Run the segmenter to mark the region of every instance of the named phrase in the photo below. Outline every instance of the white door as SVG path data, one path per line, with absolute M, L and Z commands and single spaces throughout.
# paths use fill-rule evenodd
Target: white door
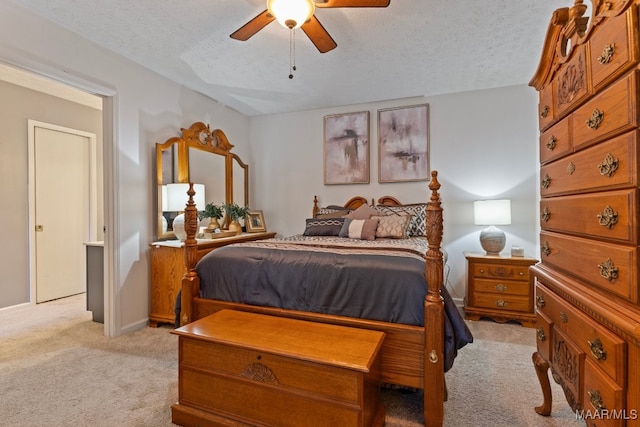
M 86 292 L 86 267 L 84 242 L 90 239 L 91 174 L 90 176 L 91 137 L 84 133 L 64 128 L 35 125 L 33 129 L 34 152 L 34 203 L 35 249 L 33 253 L 35 257 L 35 290 L 37 303 Z

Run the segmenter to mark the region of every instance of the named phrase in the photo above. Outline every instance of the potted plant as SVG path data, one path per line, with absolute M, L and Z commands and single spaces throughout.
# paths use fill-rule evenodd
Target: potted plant
M 200 220 L 207 218 L 212 218 L 207 228 L 207 232 L 213 233 L 216 229 L 220 229 L 221 227 L 218 221 L 220 219 L 224 216 L 224 211 L 223 206 L 219 206 L 212 203 L 206 205 L 204 210 L 198 212 L 198 216 Z
M 227 216 L 230 220 L 229 227 L 228 227 L 230 231 L 236 231 L 236 234 L 240 234 L 242 231 L 242 227 L 239 221 L 241 218 L 245 218 L 249 211 L 249 207 L 242 207 L 235 203 L 230 204 L 228 203 L 222 206 L 223 207 Z

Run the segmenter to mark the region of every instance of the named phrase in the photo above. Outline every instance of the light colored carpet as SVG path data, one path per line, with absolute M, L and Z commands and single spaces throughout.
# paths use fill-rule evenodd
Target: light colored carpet
M 102 325 L 91 321 L 91 314 L 85 310 L 85 295 L 79 295 L 47 303 L 0 311 L 0 425 L 13 427 L 96 426 L 115 426 L 150 427 L 172 426 L 170 406 L 177 400 L 177 336 L 170 334 L 170 328 L 146 328 L 128 335 L 112 339 L 104 337 Z M 559 387 L 554 384 L 554 404 L 552 417 L 539 417 L 532 408 L 542 402 L 542 394 L 530 359 L 535 347 L 535 331 L 521 326 L 482 321 L 468 322 L 476 341 L 461 350 L 452 370 L 446 375 L 450 399 L 445 404 L 445 426 L 582 426 L 566 403 Z M 422 394 L 384 390 L 383 395 L 387 408 L 386 426 L 422 426 Z

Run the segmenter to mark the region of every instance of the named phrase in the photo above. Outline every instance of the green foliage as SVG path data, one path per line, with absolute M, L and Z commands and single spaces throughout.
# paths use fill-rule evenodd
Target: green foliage
M 198 216 L 200 220 L 206 218 L 210 218 L 221 219 L 224 214 L 226 205 L 218 206 L 212 203 L 206 205 L 204 210 L 198 212 Z
M 227 216 L 233 221 L 237 221 L 242 218 L 246 217 L 250 209 L 247 207 L 242 207 L 235 203 L 231 204 L 226 203 L 223 207 L 225 211 Z

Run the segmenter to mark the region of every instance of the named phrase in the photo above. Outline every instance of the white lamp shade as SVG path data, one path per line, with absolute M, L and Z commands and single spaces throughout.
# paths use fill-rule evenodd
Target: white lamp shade
M 474 225 L 507 225 L 511 224 L 511 204 L 510 200 L 483 200 L 483 201 L 474 201 Z
M 189 183 L 174 183 L 166 185 L 166 198 L 167 200 L 166 211 L 171 212 L 183 212 L 189 199 L 189 195 L 187 193 L 189 189 Z M 202 184 L 195 184 L 193 185 L 195 193 L 194 201 L 198 210 L 204 210 L 205 204 L 205 186 Z
M 162 212 L 166 212 L 168 211 L 167 192 L 167 187 L 166 185 L 162 185 L 161 188 L 161 196 Z
M 315 5 L 313 0 L 267 0 L 267 7 L 269 11 L 276 19 L 280 24 L 287 28 L 298 28 L 306 22 L 313 14 L 315 10 Z

